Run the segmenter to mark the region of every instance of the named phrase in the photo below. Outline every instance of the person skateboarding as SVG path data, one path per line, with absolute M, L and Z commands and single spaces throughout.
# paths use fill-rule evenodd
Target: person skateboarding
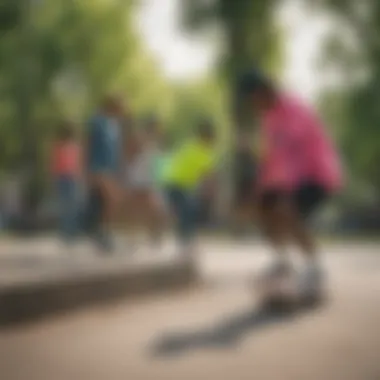
M 324 273 L 315 237 L 309 228 L 308 222 L 318 209 L 342 187 L 342 170 L 338 153 L 332 141 L 318 117 L 312 109 L 297 98 L 284 93 L 268 78 L 258 71 L 252 70 L 240 76 L 237 82 L 237 96 L 242 103 L 248 101 L 260 122 L 260 136 L 262 152 L 258 165 L 256 198 L 258 215 L 260 224 L 275 251 L 275 259 L 267 274 L 268 278 L 277 278 L 291 273 L 293 268 L 288 259 L 286 250 L 289 243 L 296 244 L 302 253 L 303 263 L 298 285 L 302 295 L 308 298 L 320 297 L 323 287 Z
M 111 227 L 117 216 L 120 207 L 122 196 L 122 192 L 120 184 L 120 175 L 122 159 L 122 133 L 120 121 L 123 115 L 123 109 L 121 101 L 117 96 L 107 96 L 104 100 L 99 110 L 90 120 L 86 129 L 85 168 L 87 171 L 88 198 L 84 217 L 85 231 L 93 240 L 95 244 L 103 254 L 107 254 L 113 252 L 115 248 L 111 232 Z

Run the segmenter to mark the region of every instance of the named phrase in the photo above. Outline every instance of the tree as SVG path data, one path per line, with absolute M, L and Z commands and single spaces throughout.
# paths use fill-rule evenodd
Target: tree
M 215 27 L 219 32 L 219 37 L 222 41 L 222 51 L 219 61 L 219 71 L 222 79 L 227 81 L 227 85 L 231 87 L 237 75 L 242 71 L 253 66 L 258 67 L 273 75 L 278 74 L 282 64 L 281 53 L 281 40 L 280 31 L 276 21 L 276 11 L 279 4 L 278 0 L 259 0 L 255 1 L 237 0 L 184 0 L 183 6 L 184 23 L 191 32 L 204 32 Z M 245 120 L 240 121 L 244 125 L 252 123 L 250 119 Z
M 64 118 L 72 118 L 80 124 L 103 96 L 110 92 L 118 92 L 129 98 L 133 111 L 167 108 L 167 100 L 159 93 L 169 93 L 170 89 L 158 70 L 155 63 L 145 49 L 135 30 L 134 21 L 136 2 L 116 0 L 77 0 L 6 0 L 0 7 L 0 16 L 10 21 L 1 25 L 5 32 L 0 42 L 0 91 L 2 95 L 0 102 L 0 134 L 3 147 L 0 152 L 4 168 L 10 170 L 15 162 L 19 162 L 22 167 L 28 164 L 33 184 L 27 189 L 28 194 L 42 195 L 41 189 L 46 181 L 47 154 L 49 142 L 58 122 Z
M 224 42 L 223 47 L 224 52 L 220 57 L 220 66 L 224 74 L 231 78 L 242 69 L 255 65 L 265 68 L 269 71 L 277 71 L 281 63 L 279 57 L 280 48 L 279 43 L 279 31 L 275 19 L 275 12 L 278 4 L 278 0 L 261 0 L 257 1 L 233 0 L 186 0 L 183 2 L 184 24 L 192 31 L 203 31 L 214 26 L 219 28 L 221 38 Z
M 183 22 L 191 32 L 204 32 L 211 28 L 216 27 L 220 38 L 223 42 L 219 62 L 219 80 L 223 82 L 229 100 L 228 111 L 230 121 L 227 138 L 228 143 L 227 156 L 225 161 L 223 194 L 220 194 L 220 204 L 226 204 L 232 198 L 233 186 L 231 178 L 233 169 L 235 129 L 253 129 L 254 124 L 251 113 L 241 104 L 237 105 L 233 98 L 234 94 L 227 90 L 233 88 L 237 76 L 243 71 L 254 66 L 261 68 L 273 75 L 278 73 L 281 66 L 281 38 L 279 29 L 276 23 L 276 10 L 280 2 L 276 0 L 257 0 L 253 1 L 241 0 L 183 0 Z
M 324 0 L 319 2 L 319 6 L 333 18 L 336 26 L 326 44 L 325 68 L 333 66 L 333 70 L 343 73 L 340 88 L 336 92 L 344 109 L 344 117 L 338 117 L 335 121 L 341 126 L 339 134 L 351 176 L 355 181 L 359 181 L 372 188 L 379 202 L 380 200 L 380 172 L 377 167 L 380 159 L 380 131 L 379 127 L 380 119 L 380 45 L 377 40 L 380 32 L 380 2 L 373 0 L 364 0 L 359 2 L 352 0 Z

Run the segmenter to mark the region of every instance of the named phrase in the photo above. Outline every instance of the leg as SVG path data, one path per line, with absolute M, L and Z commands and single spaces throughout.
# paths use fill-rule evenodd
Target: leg
M 167 228 L 168 222 L 168 216 L 165 209 L 164 201 L 159 193 L 155 190 L 151 190 L 149 196 L 148 200 L 149 208 L 149 217 L 147 223 L 152 243 L 155 245 L 161 243 L 165 229 Z
M 274 192 L 265 194 L 260 203 L 258 215 L 265 233 L 269 241 L 275 250 L 275 258 L 274 262 L 260 277 L 258 283 L 258 290 L 263 302 L 271 307 L 283 309 L 285 307 L 293 305 L 297 297 L 298 285 L 294 269 L 287 256 L 287 245 L 291 237 L 289 229 L 289 220 L 293 208 L 291 198 L 287 193 Z
M 152 217 L 149 203 L 148 190 L 141 188 L 137 190 L 136 189 L 133 205 L 134 210 L 133 217 L 135 227 L 138 233 L 142 232 L 145 234 L 148 229 L 151 222 L 151 217 Z
M 321 290 L 323 277 L 323 271 L 320 264 L 316 240 L 308 226 L 308 218 L 312 216 L 314 212 L 322 202 L 326 199 L 327 195 L 323 188 L 314 184 L 306 184 L 299 189 L 296 193 L 294 203 L 296 205 L 297 211 L 294 216 L 292 224 L 292 228 L 293 238 L 295 242 L 299 247 L 305 259 L 305 269 L 301 276 L 301 288 L 305 295 L 313 297 L 319 294 Z
M 180 242 L 181 238 L 181 230 L 180 226 L 181 220 L 181 205 L 183 202 L 181 201 L 182 195 L 181 196 L 181 191 L 175 188 L 170 188 L 166 190 L 166 193 L 170 209 L 175 219 L 175 224 L 174 228 L 176 235 L 176 237 Z
M 67 188 L 66 183 L 63 177 L 61 177 L 57 179 L 56 184 L 57 195 L 59 206 L 59 234 L 61 239 L 62 239 L 65 243 L 67 239 L 67 203 Z
M 197 198 L 195 194 L 189 193 L 183 193 L 183 204 L 181 207 L 181 215 L 182 213 L 181 220 L 182 220 L 181 225 L 181 233 L 184 244 L 189 247 L 192 243 L 197 231 L 197 227 L 199 222 L 198 205 Z
M 88 203 L 87 208 L 87 213 L 86 217 L 87 221 L 88 232 L 93 239 L 96 244 L 100 249 L 105 251 L 109 251 L 113 249 L 111 238 L 107 230 L 107 225 L 105 222 L 106 218 L 105 217 L 106 210 L 104 196 L 100 190 L 93 186 L 90 190 Z
M 250 179 L 243 179 L 238 183 L 236 188 L 235 209 L 235 222 L 237 225 L 237 233 L 245 232 L 245 230 L 252 221 L 253 217 L 253 192 L 253 179 L 249 178 Z
M 277 256 L 277 260 L 284 261 L 286 253 L 286 246 L 289 240 L 288 225 L 288 215 L 290 211 L 289 197 L 284 193 L 276 191 L 264 193 L 259 201 L 258 210 L 257 214 L 262 228 L 267 238 L 275 250 Z
M 136 214 L 137 207 L 138 208 L 136 204 L 137 200 L 136 191 L 133 189 L 129 189 L 125 194 L 122 210 L 122 216 L 124 227 L 125 225 L 126 232 L 131 233 L 135 232 L 134 231 L 137 217 L 135 214 Z
M 125 231 L 125 235 L 127 239 L 127 244 L 128 248 L 134 252 L 137 247 L 137 242 L 136 235 L 139 222 L 140 218 L 139 211 L 139 198 L 137 192 L 134 188 L 130 188 L 126 193 L 123 206 L 123 222 Z
M 294 202 L 297 211 L 293 221 L 293 236 L 295 241 L 301 249 L 305 257 L 314 258 L 317 251 L 317 244 L 308 224 L 308 220 L 325 200 L 327 197 L 326 191 L 318 185 L 308 184 L 303 186 L 296 192 Z
M 317 253 L 317 245 L 316 240 L 312 233 L 306 224 L 299 217 L 295 217 L 293 221 L 292 231 L 294 240 L 299 247 L 303 255 L 307 258 L 312 259 L 316 257 Z
M 191 199 L 185 192 L 180 189 L 173 188 L 168 190 L 168 197 L 170 204 L 170 206 L 175 216 L 176 220 L 176 226 L 175 228 L 178 241 L 182 248 L 183 249 L 187 250 L 189 244 L 193 235 L 195 222 L 194 217 L 194 212 L 193 205 Z
M 60 209 L 60 226 L 61 236 L 64 242 L 68 244 L 71 243 L 74 238 L 77 231 L 77 209 L 78 205 L 76 201 L 76 184 L 74 178 L 66 177 L 62 177 L 58 179 L 57 187 L 58 185 L 58 190 Z
M 265 231 L 271 242 L 278 247 L 284 247 L 289 241 L 295 241 L 300 248 L 305 257 L 314 257 L 316 250 L 316 244 L 307 224 L 307 219 L 319 204 L 323 198 L 323 193 L 320 189 L 316 189 L 308 187 L 303 187 L 298 190 L 292 195 L 287 196 L 283 194 L 276 193 L 271 193 L 265 194 L 260 211 L 260 218 Z
M 234 224 L 235 226 L 234 230 L 237 235 L 235 236 L 239 237 L 243 237 L 246 235 L 248 226 L 251 221 L 251 211 L 250 213 L 251 205 L 247 202 L 246 202 L 242 200 L 235 205 L 234 220 Z
M 69 178 L 68 188 L 69 186 L 68 193 L 69 197 L 68 202 L 67 230 L 68 236 L 70 240 L 75 240 L 77 236 L 78 232 L 79 221 L 80 215 L 80 209 L 79 192 L 78 185 L 75 178 Z

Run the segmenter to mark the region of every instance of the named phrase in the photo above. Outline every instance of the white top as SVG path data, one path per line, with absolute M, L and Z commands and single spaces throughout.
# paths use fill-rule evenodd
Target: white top
M 154 161 L 158 151 L 156 144 L 151 143 L 146 145 L 140 153 L 127 165 L 126 172 L 126 182 L 127 186 L 135 187 L 140 188 L 149 188 L 154 187 L 155 183 L 153 175 L 153 167 Z

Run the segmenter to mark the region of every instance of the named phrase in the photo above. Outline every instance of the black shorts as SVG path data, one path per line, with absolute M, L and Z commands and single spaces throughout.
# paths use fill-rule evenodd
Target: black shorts
M 307 218 L 311 217 L 321 204 L 328 199 L 329 196 L 326 190 L 319 184 L 308 182 L 298 187 L 294 192 L 290 193 L 279 190 L 273 190 L 265 192 L 261 197 L 260 205 L 265 210 L 269 210 L 276 206 L 277 203 L 290 198 L 291 201 L 295 206 L 298 212 L 302 218 Z

